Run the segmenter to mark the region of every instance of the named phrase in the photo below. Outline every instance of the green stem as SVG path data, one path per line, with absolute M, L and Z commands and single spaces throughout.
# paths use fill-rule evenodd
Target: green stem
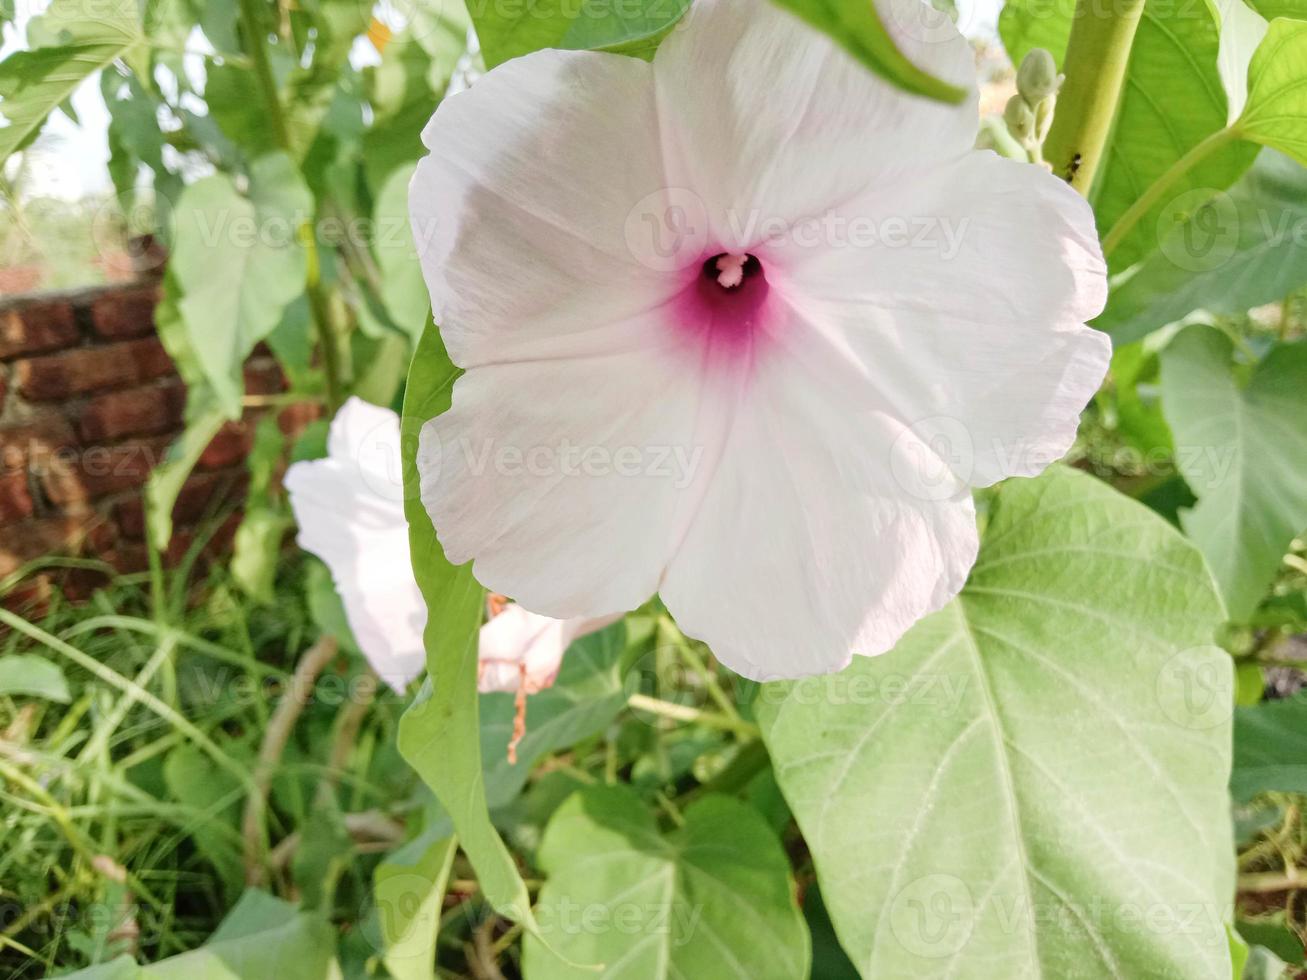
M 1130 53 L 1144 6 L 1144 0 L 1117 0 L 1104 10 L 1098 0 L 1078 0 L 1063 69 L 1066 79 L 1059 93 L 1054 121 L 1044 148 L 1044 158 L 1052 165 L 1055 174 L 1068 180 L 1077 191 L 1087 196 L 1104 153 L 1123 86 Z
M 760 738 L 760 732 L 757 726 L 741 719 L 716 714 L 692 707 L 664 701 L 641 694 L 632 694 L 628 700 L 628 705 L 631 709 L 644 712 L 679 722 L 700 724 L 708 727 L 731 732 L 749 738 Z
M 331 318 L 328 297 L 320 276 L 320 259 L 314 230 L 310 228 L 301 236 L 308 260 L 307 296 L 316 326 L 321 348 L 326 385 L 328 408 L 333 415 L 342 402 L 341 358 L 338 340 Z M 240 0 L 241 19 L 255 72 L 278 146 L 293 158 L 294 154 L 290 131 L 267 50 L 267 33 L 261 26 L 259 0 Z
M 1126 236 L 1178 181 L 1202 161 L 1218 150 L 1239 137 L 1238 131 L 1231 126 L 1211 134 L 1193 147 L 1164 172 L 1118 219 L 1103 240 L 1104 255 L 1109 256 Z

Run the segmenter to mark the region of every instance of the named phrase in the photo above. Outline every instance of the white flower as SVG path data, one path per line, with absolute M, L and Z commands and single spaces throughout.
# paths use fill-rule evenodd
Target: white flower
M 621 615 L 592 619 L 556 620 L 534 614 L 515 604 L 506 604 L 482 627 L 479 639 L 479 662 L 478 685 L 482 692 L 520 692 L 532 694 L 551 686 L 556 678 L 565 652 L 574 641 L 616 621 Z
M 649 63 L 613 54 L 544 50 L 504 64 L 440 106 L 422 137 L 429 150 L 411 184 L 411 216 L 437 321 L 451 358 L 463 369 L 449 411 L 424 427 L 419 458 L 423 499 L 451 562 L 472 560 L 479 581 L 539 612 L 566 619 L 634 609 L 657 590 L 685 632 L 706 641 L 725 664 L 752 678 L 791 677 L 841 669 L 853 653 L 876 655 L 960 590 L 978 549 L 970 487 L 1037 473 L 1071 446 L 1081 411 L 1105 375 L 1110 342 L 1086 326 L 1106 301 L 1106 273 L 1088 204 L 1045 170 L 971 149 L 977 125 L 972 51 L 955 31 L 922 26 L 918 0 L 884 0 L 881 13 L 912 60 L 972 93 L 956 107 L 905 94 L 871 74 L 825 37 L 763 0 L 698 0 Z
M 352 397 L 339 411 L 330 428 L 327 458 L 291 465 L 284 480 L 299 528 L 298 544 L 327 563 L 357 643 L 377 674 L 398 693 L 422 673 L 425 662 L 423 635 L 428 613 L 412 572 L 400 466 L 400 426 L 397 414 Z M 514 604 L 483 626 L 479 637 L 480 689 L 532 693 L 552 685 L 564 653 L 572 641 L 614 620 L 562 622 L 533 614 Z

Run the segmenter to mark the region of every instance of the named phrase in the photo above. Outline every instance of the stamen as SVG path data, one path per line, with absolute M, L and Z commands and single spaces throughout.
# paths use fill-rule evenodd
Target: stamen
M 732 289 L 740 286 L 744 279 L 745 271 L 745 266 L 749 258 L 747 254 L 724 253 L 716 259 L 716 268 L 718 272 L 717 281 L 720 286 L 727 289 Z
M 512 732 L 512 736 L 507 748 L 507 760 L 510 765 L 514 765 L 518 762 L 517 748 L 526 733 L 526 719 L 528 688 L 527 666 L 524 660 L 519 665 L 519 686 L 515 696 L 515 711 Z

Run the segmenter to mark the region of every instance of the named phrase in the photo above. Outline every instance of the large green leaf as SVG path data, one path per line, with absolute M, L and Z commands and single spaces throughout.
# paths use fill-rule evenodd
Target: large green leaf
M 1105 235 L 1121 215 L 1187 152 L 1228 123 L 1228 101 L 1218 67 L 1220 34 L 1216 9 L 1203 2 L 1179 4 L 1171 0 L 1147 0 L 1131 51 L 1121 101 L 1096 183 L 1091 193 L 1100 232 Z M 1110 256 L 1114 268 L 1125 268 L 1150 253 L 1177 220 L 1185 217 L 1213 192 L 1229 187 L 1252 162 L 1257 150 L 1234 139 L 1205 158 L 1179 178 L 1168 195 L 1139 220 Z M 1048 48 L 1061 66 L 1075 8 L 1074 0 L 1009 0 L 999 20 L 1000 32 L 1008 53 L 1017 64 L 1033 46 Z
M 294 906 L 254 889 L 247 890 L 209 940 L 200 948 L 142 967 L 125 957 L 69 975 L 69 980 L 163 980 L 183 977 L 187 980 L 333 980 L 341 975 L 335 959 L 335 931 L 327 920 L 297 911 Z
M 231 178 L 219 173 L 192 184 L 184 191 L 173 212 L 173 251 L 168 273 L 181 292 L 178 309 L 192 353 L 219 406 L 230 419 L 241 417 L 243 391 L 242 366 L 248 354 L 279 325 L 284 309 L 305 291 L 307 259 L 300 237 L 304 226 L 312 221 L 313 199 L 292 161 L 282 152 L 260 157 L 251 167 L 248 196 L 240 193 Z
M 923 71 L 898 50 L 874 4 L 868 0 L 772 0 L 831 37 L 870 70 L 904 90 L 947 102 L 960 103 L 966 95 L 962 89 L 942 81 Z
M 408 188 L 416 165 L 410 162 L 395 169 L 383 184 L 375 200 L 373 212 L 373 251 L 382 280 L 381 298 L 390 317 L 416 343 L 421 337 L 430 301 L 414 242 L 408 207 Z
M 424 424 L 449 408 L 454 383 L 461 372 L 449 360 L 437 329 L 429 318 L 410 370 L 401 425 L 405 506 L 415 576 L 429 611 L 425 637 L 429 680 L 399 722 L 399 750 L 441 801 L 453 822 L 463 848 L 475 868 L 484 895 L 496 909 L 534 929 L 529 894 L 512 857 L 490 822 L 483 774 L 477 686 L 478 632 L 483 616 L 483 591 L 472 575 L 471 564 L 455 567 L 445 559 L 430 518 L 420 499 L 418 463 L 419 435 Z
M 536 908 L 544 934 L 574 960 L 605 964 L 599 978 L 739 978 L 743 980 L 797 980 L 808 975 L 810 953 L 808 933 L 794 900 L 788 860 L 773 832 L 756 810 L 727 796 L 708 796 L 685 810 L 684 825 L 666 835 L 660 834 L 650 810 L 627 787 L 611 786 L 582 789 L 562 805 L 548 824 L 538 858 L 548 877 Z M 530 980 L 575 980 L 579 976 L 528 938 L 525 945 L 524 975 Z
M 130 58 L 144 47 L 144 35 L 136 3 L 114 2 L 96 5 L 93 15 L 77 0 L 56 0 L 41 18 L 42 32 L 49 44 L 13 53 L 0 64 L 0 164 L 35 138 L 43 122 L 56 107 L 65 102 L 88 77 L 124 58 Z
M 1201 556 L 1176 530 L 1142 506 L 1085 474 L 1056 467 L 1035 480 L 1009 481 L 1001 490 L 972 575 L 960 598 L 912 628 L 889 655 L 855 662 L 836 676 L 763 686 L 758 714 L 781 786 L 811 849 L 827 906 L 844 946 L 864 977 L 969 978 L 1229 977 L 1231 960 L 1221 916 L 1234 883 L 1227 794 L 1232 689 L 1229 659 L 1210 642 L 1223 610 Z
M 1234 725 L 1234 759 L 1230 790 L 1237 801 L 1244 802 L 1259 793 L 1272 791 L 1307 793 L 1307 702 L 1299 698 L 1265 703 L 1236 709 Z
M 1307 21 L 1278 18 L 1272 22 L 1265 38 L 1255 53 L 1249 68 L 1248 101 L 1236 126 L 1241 135 L 1289 154 L 1307 166 Z
M 457 839 L 440 828 L 432 828 L 433 832 L 416 838 L 380 864 L 374 873 L 374 892 L 387 971 L 394 980 L 433 980 L 439 922 L 448 879 L 457 850 Z
M 1121 215 L 1160 177 L 1203 140 L 1227 126 L 1228 100 L 1218 69 L 1219 30 L 1215 12 L 1205 3 L 1180 4 L 1167 0 L 1147 1 L 1130 56 L 1123 96 L 1092 198 L 1101 234 L 1106 234 Z M 1212 193 L 1230 186 L 1253 163 L 1257 150 L 1244 142 L 1230 141 L 1189 169 L 1172 187 L 1167 196 L 1148 211 L 1118 245 L 1110 257 L 1114 269 L 1127 267 L 1156 249 L 1162 237 Z
M 1160 249 L 1149 256 L 1127 281 L 1113 289 L 1107 310 L 1095 321 L 1095 326 L 1111 333 L 1116 345 L 1128 344 L 1199 309 L 1216 314 L 1236 314 L 1282 298 L 1307 283 L 1307 240 L 1300 231 L 1307 226 L 1307 169 L 1269 148 L 1261 153 L 1256 164 L 1226 195 L 1218 195 L 1200 205 L 1188 219 L 1163 238 Z
M 1058 66 L 1063 65 L 1075 6 L 1075 0 L 1007 0 L 999 16 L 998 29 L 1002 43 L 1013 65 L 1020 65 L 1032 49 L 1041 48 L 1049 50 Z
M 589 0 L 585 4 L 564 0 L 536 0 L 530 3 L 496 3 L 473 0 L 468 5 L 477 33 L 486 67 L 491 68 L 509 59 L 544 48 L 601 49 L 643 48 L 668 30 L 687 10 L 691 0 Z
M 1307 431 L 1302 424 L 1307 415 L 1307 343 L 1277 346 L 1257 366 L 1246 386 L 1240 387 L 1231 371 L 1232 342 L 1222 333 L 1207 326 L 1192 326 L 1180 334 L 1162 353 L 1161 374 L 1164 413 L 1174 433 L 1178 467 L 1199 502 L 1181 516 L 1184 530 L 1204 552 L 1225 598 L 1232 621 L 1246 622 L 1265 596 L 1291 540 L 1307 526 Z

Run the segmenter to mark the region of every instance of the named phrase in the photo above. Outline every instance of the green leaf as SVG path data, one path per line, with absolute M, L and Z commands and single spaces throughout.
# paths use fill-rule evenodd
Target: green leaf
M 1220 32 L 1215 8 L 1201 1 L 1181 4 L 1168 0 L 1147 0 L 1132 48 L 1120 104 L 1092 196 L 1100 232 L 1106 235 L 1116 221 L 1151 185 L 1196 145 L 1227 126 L 1229 103 L 1218 67 Z M 1178 180 L 1168 195 L 1139 220 L 1110 256 L 1114 269 L 1125 268 L 1152 252 L 1166 233 L 1213 193 L 1230 186 L 1253 161 L 1257 150 L 1246 144 L 1233 140 L 1198 163 Z M 1011 58 L 1017 65 L 1033 46 L 1050 49 L 1060 67 L 1063 62 L 1075 8 L 1074 0 L 1008 0 L 999 21 L 1000 34 Z
M 1122 99 L 1092 198 L 1100 230 L 1104 235 L 1151 185 L 1200 142 L 1227 127 L 1230 106 L 1218 68 L 1219 29 L 1214 10 L 1205 3 L 1178 4 L 1168 0 L 1148 0 L 1132 47 Z M 1240 141 L 1230 141 L 1190 168 L 1173 186 L 1165 198 L 1143 215 L 1110 256 L 1113 268 L 1125 268 L 1157 249 L 1161 238 L 1214 192 L 1229 187 L 1253 163 L 1257 149 Z
M 125 957 L 69 975 L 77 980 L 171 980 L 181 977 L 191 980 L 335 980 L 341 975 L 335 960 L 335 930 L 326 919 L 297 912 L 295 907 L 262 892 L 249 888 L 209 940 L 200 948 L 142 967 Z
M 219 878 L 231 897 L 238 894 L 243 883 L 244 873 L 239 832 L 240 806 L 244 796 L 244 788 L 232 774 L 216 766 L 210 758 L 194 746 L 183 743 L 170 750 L 164 762 L 163 777 L 171 798 L 200 812 L 189 833 L 199 851 L 218 873 Z
M 71 700 L 67 680 L 59 665 L 39 655 L 9 653 L 4 656 L 0 673 L 0 696 L 31 696 L 67 705 Z
M 1000 38 L 1012 64 L 1019 66 L 1033 48 L 1044 48 L 1052 54 L 1057 65 L 1063 66 L 1076 0 L 1007 0 L 999 16 L 998 27 Z
M 373 213 L 373 251 L 382 279 L 382 299 L 390 317 L 416 343 L 420 338 L 430 305 L 430 301 L 414 242 L 408 207 L 408 189 L 416 164 L 409 163 L 393 171 L 382 186 L 376 198 Z
M 690 0 L 636 0 L 589 0 L 581 4 L 562 0 L 540 0 L 527 4 L 506 4 L 474 0 L 468 3 L 486 67 L 491 68 L 512 58 L 545 48 L 590 49 L 648 48 L 643 43 L 658 38 L 674 25 L 690 6 Z
M 1266 36 L 1254 55 L 1249 68 L 1248 100 L 1243 113 L 1235 125 L 1240 135 L 1280 150 L 1307 166 L 1307 21 L 1278 18 L 1272 21 Z
M 1281 701 L 1269 701 L 1255 706 L 1236 708 L 1234 726 L 1234 761 L 1231 779 L 1231 792 L 1237 802 L 1246 802 L 1259 793 L 1276 791 L 1307 794 L 1307 701 L 1295 698 Z
M 96 6 L 93 17 L 78 0 L 55 0 L 40 20 L 51 44 L 13 53 L 0 64 L 0 164 L 36 137 L 43 122 L 56 107 L 68 100 L 84 80 L 122 58 L 130 58 L 143 47 L 144 37 L 136 3 L 109 3 Z
M 1266 595 L 1292 539 L 1307 526 L 1307 433 L 1301 422 L 1307 415 L 1307 343 L 1276 346 L 1257 366 L 1247 384 L 1240 388 L 1231 372 L 1232 343 L 1223 333 L 1206 326 L 1192 326 L 1180 334 L 1161 355 L 1162 408 L 1175 437 L 1177 465 L 1199 503 L 1181 516 L 1183 528 L 1203 552 L 1219 584 L 1233 622 L 1246 622 Z
M 192 391 L 188 396 L 186 427 L 180 437 L 170 445 L 163 461 L 152 470 L 145 489 L 146 520 L 149 539 L 155 549 L 163 551 L 170 541 L 173 527 L 172 510 L 186 480 L 194 469 L 204 451 L 227 420 L 226 412 L 209 398 L 202 396 L 197 399 Z
M 810 940 L 795 901 L 788 860 L 776 837 L 755 810 L 727 796 L 707 796 L 684 811 L 684 825 L 663 836 L 646 806 L 625 786 L 602 786 L 582 789 L 561 806 L 547 827 L 538 857 L 548 879 L 539 896 L 538 914 L 542 929 L 573 960 L 606 964 L 599 977 L 798 978 L 809 975 Z M 523 971 L 528 980 L 575 980 L 579 973 L 548 955 L 533 937 L 526 938 Z
M 381 936 L 385 949 L 383 959 L 390 976 L 397 980 L 433 980 L 436 945 L 443 900 L 457 847 L 456 838 L 447 834 L 437 836 L 423 835 L 388 857 L 377 868 L 374 874 L 374 894 Z
M 481 695 L 481 742 L 488 800 L 491 809 L 507 804 L 518 794 L 535 762 L 546 754 L 569 747 L 601 731 L 624 708 L 628 695 L 623 684 L 620 659 L 627 648 L 627 630 L 624 621 L 582 638 L 569 647 L 554 685 L 527 698 L 526 732 L 518 748 L 518 764 L 512 765 L 507 762 L 507 747 L 512 736 L 515 711 L 513 694 L 496 693 Z
M 1112 334 L 1116 346 L 1128 344 L 1199 309 L 1215 314 L 1241 314 L 1260 305 L 1276 301 L 1307 284 L 1307 238 L 1301 231 L 1307 224 L 1307 169 L 1269 148 L 1261 152 L 1254 167 L 1226 194 L 1219 194 L 1200 205 L 1162 240 L 1161 247 L 1112 292 L 1108 307 L 1093 325 Z
M 965 98 L 964 90 L 935 78 L 918 67 L 899 51 L 880 17 L 875 5 L 867 0 L 773 0 L 777 5 L 789 10 L 814 27 L 830 36 L 871 71 L 904 90 L 946 102 L 959 103 Z
M 455 567 L 446 560 L 420 496 L 418 464 L 419 434 L 426 422 L 449 409 L 454 382 L 461 372 L 450 362 L 436 326 L 429 320 L 413 358 L 401 422 L 405 507 L 415 576 L 429 611 L 425 637 L 429 678 L 400 721 L 398 738 L 400 751 L 445 806 L 453 822 L 463 849 L 475 868 L 484 895 L 496 910 L 535 930 L 529 894 L 512 857 L 490 822 L 483 779 L 477 690 L 478 632 L 483 616 L 483 591 L 472 575 L 471 564 Z
M 187 187 L 174 209 L 173 250 L 168 271 L 182 294 L 178 306 L 189 345 L 203 377 L 228 418 L 241 417 L 243 391 L 242 365 L 250 352 L 278 326 L 285 308 L 305 291 L 307 260 L 300 239 L 302 227 L 312 219 L 313 199 L 290 158 L 278 152 L 258 159 L 251 168 L 248 196 L 240 193 L 232 179 L 219 173 Z
M 922 977 L 987 980 L 997 977 L 1223 977 L 1231 972 L 1223 915 L 1234 883 L 1228 805 L 1231 675 L 1228 655 L 1208 644 L 1224 615 L 1200 553 L 1161 518 L 1088 475 L 1056 466 L 1037 479 L 1007 481 L 999 492 L 974 571 L 959 598 L 917 624 L 887 656 L 860 658 L 838 675 L 762 687 L 757 714 L 781 785 L 811 850 L 827 907 L 844 947 L 865 978 Z M 1158 917 L 1144 930 L 1129 912 L 1141 908 Z

